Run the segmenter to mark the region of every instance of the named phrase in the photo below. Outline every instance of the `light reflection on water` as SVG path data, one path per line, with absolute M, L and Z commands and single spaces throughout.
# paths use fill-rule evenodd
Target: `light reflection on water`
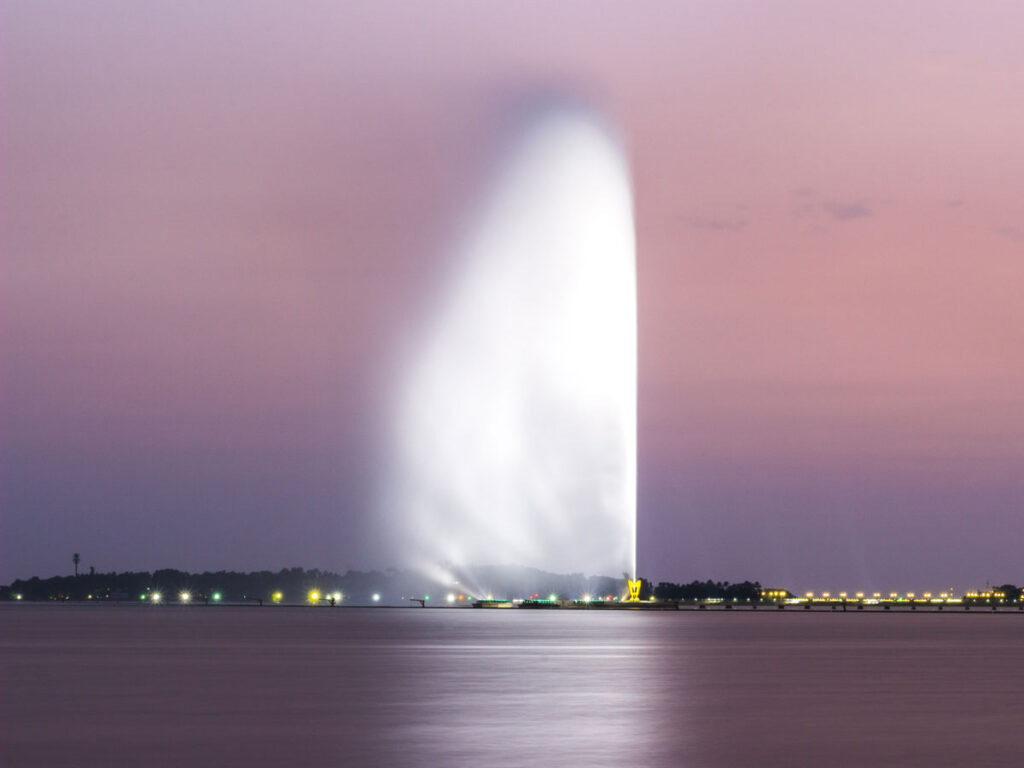
M 1015 734 L 1024 718 L 1023 617 L 1011 615 L 707 614 L 389 609 L 308 609 L 28 605 L 0 607 L 0 758 L 5 766 L 210 765 L 281 766 L 614 766 L 969 765 L 1020 765 Z

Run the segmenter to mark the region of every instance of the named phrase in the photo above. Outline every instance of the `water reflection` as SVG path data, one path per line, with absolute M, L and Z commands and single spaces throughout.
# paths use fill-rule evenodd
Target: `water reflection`
M 146 608 L 0 605 L 0 752 L 5 766 L 213 765 L 278 766 L 700 766 L 1019 765 L 1015 734 L 1024 718 L 1020 615 L 652 614 L 398 609 Z
M 562 765 L 619 766 L 651 763 L 656 751 L 658 652 L 634 616 L 605 614 L 593 621 L 549 612 L 503 612 L 483 620 L 467 612 L 436 620 L 429 633 L 433 643 L 421 638 L 394 651 L 395 668 L 406 683 L 405 693 L 384 709 L 396 728 L 397 742 L 388 744 L 388 763 L 396 765 Z

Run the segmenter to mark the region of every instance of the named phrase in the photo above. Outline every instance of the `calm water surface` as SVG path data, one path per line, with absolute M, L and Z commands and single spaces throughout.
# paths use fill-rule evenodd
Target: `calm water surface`
M 609 612 L 134 606 L 6 605 L 0 607 L 0 764 L 7 766 L 902 766 L 1024 766 L 1024 616 L 972 614 L 629 613 Z

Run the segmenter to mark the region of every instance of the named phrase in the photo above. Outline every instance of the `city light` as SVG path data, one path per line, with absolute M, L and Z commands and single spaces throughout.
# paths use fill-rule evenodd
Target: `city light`
M 549 595 L 548 598 L 550 601 L 554 601 L 557 600 L 557 595 L 553 593 Z
M 455 596 L 453 593 L 449 593 L 446 598 L 448 603 L 453 603 L 455 600 Z
M 341 601 L 343 596 L 341 592 L 334 592 L 332 596 L 336 603 Z
M 374 602 L 379 602 L 381 598 L 380 594 L 375 592 L 372 596 L 373 603 Z
M 179 594 L 179 598 L 180 602 L 186 603 L 191 600 L 191 596 L 190 592 L 186 591 L 181 591 Z
M 150 597 L 151 602 L 156 603 L 161 601 L 162 597 L 160 592 L 153 592 Z
M 14 595 L 15 600 L 22 600 L 22 595 L 19 593 Z

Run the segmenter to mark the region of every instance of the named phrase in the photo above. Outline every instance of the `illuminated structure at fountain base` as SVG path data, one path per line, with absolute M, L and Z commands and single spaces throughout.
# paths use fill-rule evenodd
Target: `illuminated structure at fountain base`
M 630 602 L 640 602 L 640 591 L 642 583 L 640 579 L 629 579 L 627 582 L 628 596 L 627 600 Z
M 420 334 L 411 340 L 395 400 L 391 470 L 384 483 L 385 509 L 403 545 L 395 560 L 439 580 L 458 581 L 484 595 L 489 585 L 476 581 L 472 565 L 509 565 L 586 574 L 636 573 L 636 337 L 635 247 L 629 174 L 622 152 L 606 127 L 589 112 L 560 106 L 535 112 L 500 163 L 496 180 L 466 238 L 458 245 L 449 275 Z

